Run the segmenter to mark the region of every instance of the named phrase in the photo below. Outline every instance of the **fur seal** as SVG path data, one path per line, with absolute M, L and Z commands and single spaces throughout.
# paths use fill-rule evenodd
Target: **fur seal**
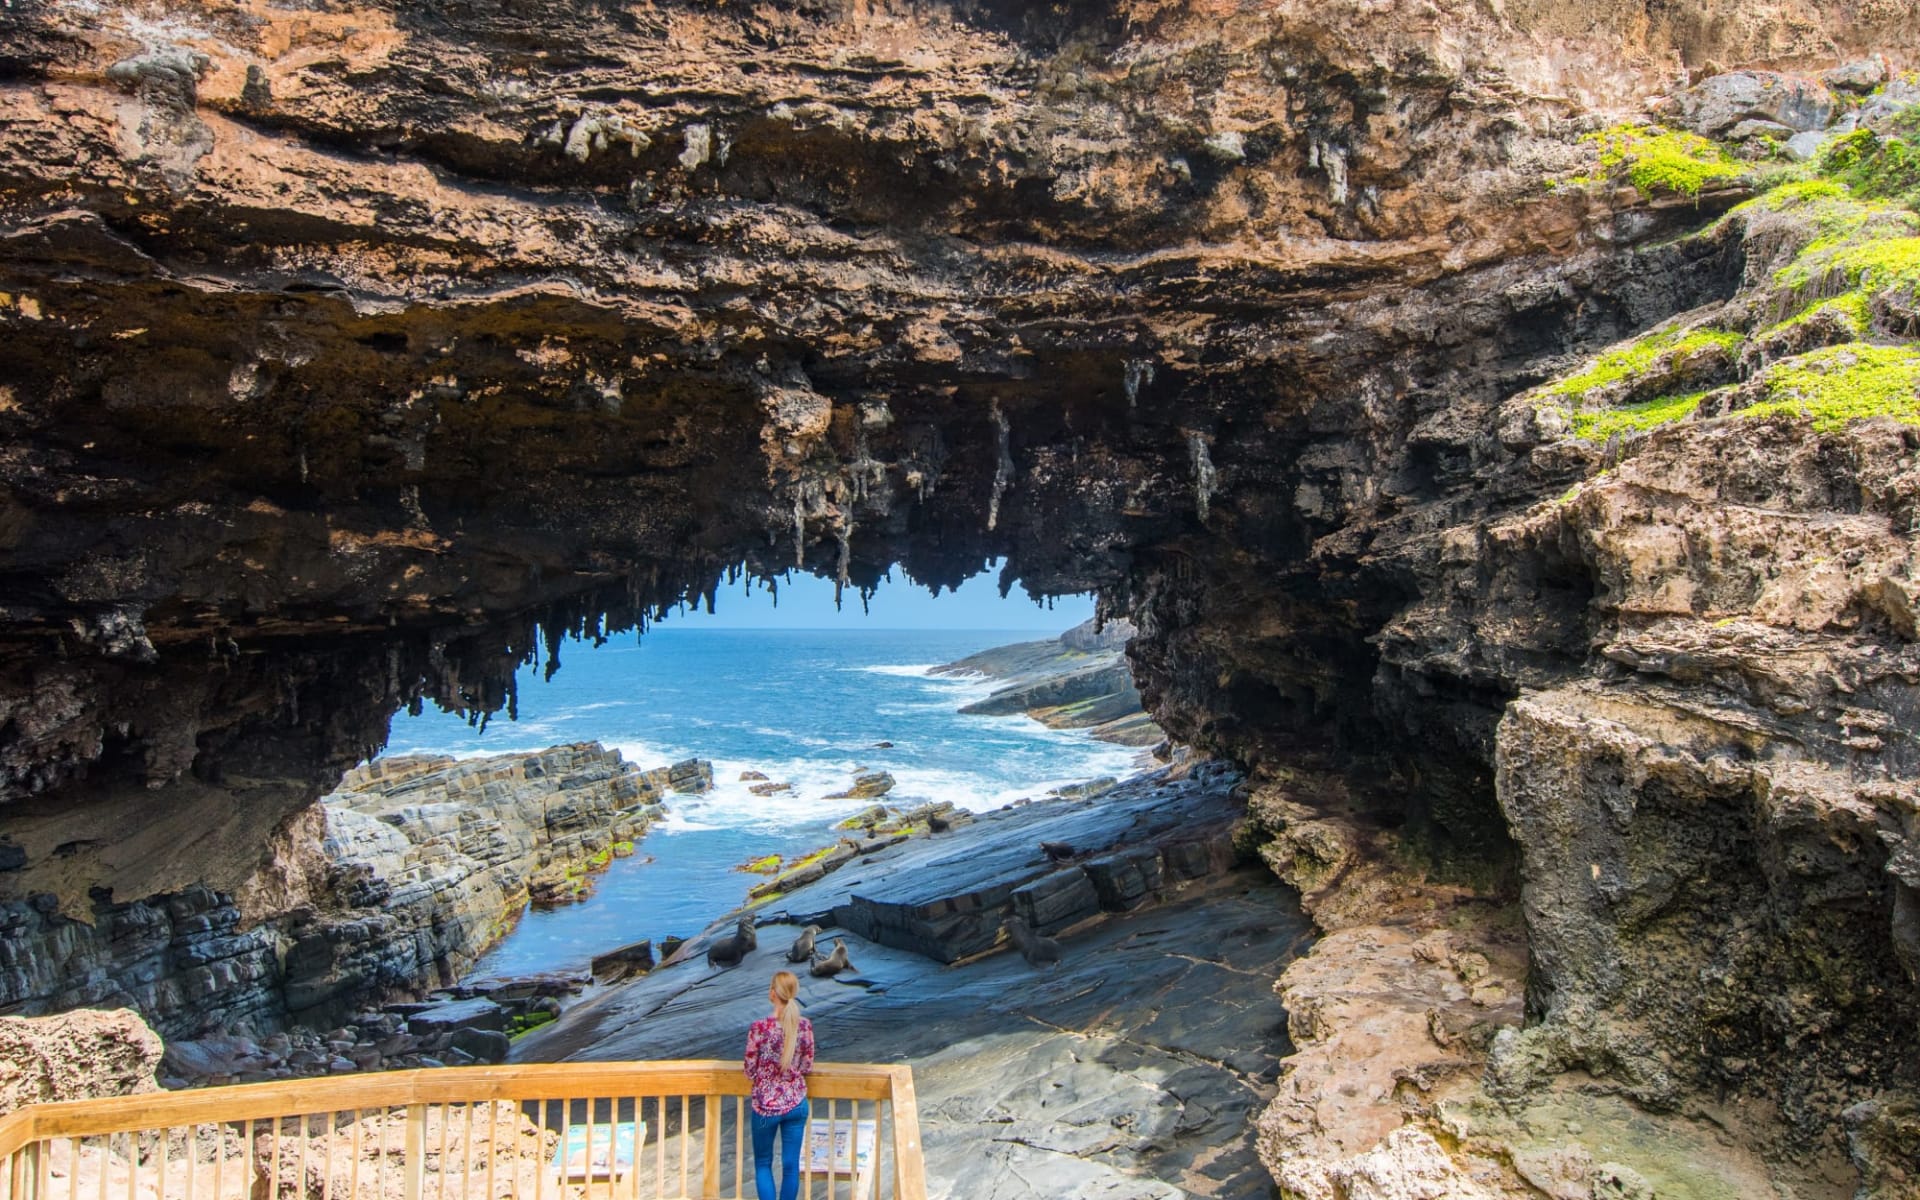
M 842 971 L 854 969 L 848 958 L 848 953 L 843 939 L 835 938 L 833 952 L 825 958 L 814 961 L 810 968 L 810 973 L 816 977 L 831 977 Z
M 709 949 L 707 956 L 708 965 L 726 967 L 738 965 L 748 953 L 757 948 L 757 936 L 754 929 L 755 918 L 750 914 L 739 920 L 734 935 L 716 941 Z
M 1069 844 L 1056 842 L 1042 842 L 1039 847 L 1052 863 L 1063 863 L 1072 859 L 1076 853 L 1075 849 Z
M 792 944 L 787 954 L 788 961 L 794 963 L 808 962 L 812 959 L 816 935 L 821 931 L 821 927 L 809 924 Z
M 1058 965 L 1063 952 L 1060 943 L 1054 939 L 1038 935 L 1020 917 L 1009 917 L 1003 926 L 1010 939 L 1029 965 L 1037 967 Z
M 928 829 L 930 834 L 944 833 L 952 830 L 951 822 L 938 814 L 929 814 L 927 818 Z

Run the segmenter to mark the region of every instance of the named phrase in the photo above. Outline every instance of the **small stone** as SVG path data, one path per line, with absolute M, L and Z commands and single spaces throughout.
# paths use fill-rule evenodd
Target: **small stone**
M 1794 135 L 1785 142 L 1786 154 L 1795 161 L 1809 161 L 1817 157 L 1825 143 L 1830 139 L 1828 134 L 1814 132 L 1802 132 Z
M 1244 160 L 1246 156 L 1244 135 L 1237 131 L 1219 131 L 1208 137 L 1203 144 L 1205 148 L 1212 157 L 1223 162 L 1238 162 Z
M 1646 1179 L 1632 1168 L 1616 1163 L 1602 1163 L 1595 1167 L 1590 1178 L 1593 1200 L 1655 1200 L 1656 1193 Z
M 1762 138 L 1777 140 L 1784 140 L 1793 137 L 1796 131 L 1789 127 L 1778 122 L 1761 119 L 1749 119 L 1738 122 L 1726 135 L 1729 140 L 1738 142 Z

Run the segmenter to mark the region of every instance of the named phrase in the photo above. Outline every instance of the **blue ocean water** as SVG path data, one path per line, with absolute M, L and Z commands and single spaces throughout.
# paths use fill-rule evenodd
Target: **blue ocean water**
M 755 878 L 732 868 L 768 854 L 805 852 L 835 840 L 832 824 L 871 803 L 824 798 L 847 787 L 858 768 L 885 769 L 899 781 L 887 803 L 944 800 L 981 812 L 1067 783 L 1133 771 L 1141 752 L 1096 741 L 1081 733 L 1050 730 L 1024 717 L 966 716 L 956 710 L 992 690 L 990 681 L 928 675 L 928 668 L 992 647 L 1044 635 L 998 631 L 912 630 L 713 630 L 659 625 L 640 643 L 564 646 L 560 673 L 544 684 L 533 667 L 521 674 L 518 722 L 496 720 L 482 733 L 449 713 L 395 718 L 387 753 L 489 754 L 537 750 L 558 743 L 598 740 L 646 768 L 696 756 L 713 760 L 717 785 L 709 795 L 672 797 L 669 817 L 648 835 L 634 858 L 616 861 L 601 877 L 592 900 L 562 909 L 529 912 L 512 935 L 474 967 L 474 976 L 583 968 L 594 954 L 643 938 L 691 935 L 740 901 Z M 794 784 L 794 792 L 756 798 L 738 777 L 750 769 Z

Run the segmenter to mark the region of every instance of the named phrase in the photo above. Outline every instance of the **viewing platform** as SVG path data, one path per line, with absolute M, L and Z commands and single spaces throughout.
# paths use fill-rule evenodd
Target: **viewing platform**
M 0 1200 L 714 1200 L 753 1197 L 747 1079 L 735 1061 L 688 1060 L 449 1068 L 305 1079 L 34 1105 L 0 1118 Z M 912 1072 L 907 1066 L 817 1063 L 809 1077 L 811 1127 L 802 1160 L 802 1196 L 814 1200 L 924 1200 L 926 1189 Z

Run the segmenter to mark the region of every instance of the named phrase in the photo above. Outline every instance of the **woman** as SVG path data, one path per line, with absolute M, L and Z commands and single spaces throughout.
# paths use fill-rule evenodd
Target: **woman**
M 775 1132 L 781 1136 L 781 1181 L 777 1200 L 795 1200 L 800 1183 L 799 1160 L 808 1120 L 806 1077 L 813 1064 L 815 1045 L 810 1021 L 798 1015 L 798 977 L 785 969 L 774 974 L 768 993 L 774 1013 L 751 1024 L 744 1059 L 745 1072 L 751 1081 L 752 1116 L 751 1126 L 758 1200 L 776 1200 L 771 1156 Z

